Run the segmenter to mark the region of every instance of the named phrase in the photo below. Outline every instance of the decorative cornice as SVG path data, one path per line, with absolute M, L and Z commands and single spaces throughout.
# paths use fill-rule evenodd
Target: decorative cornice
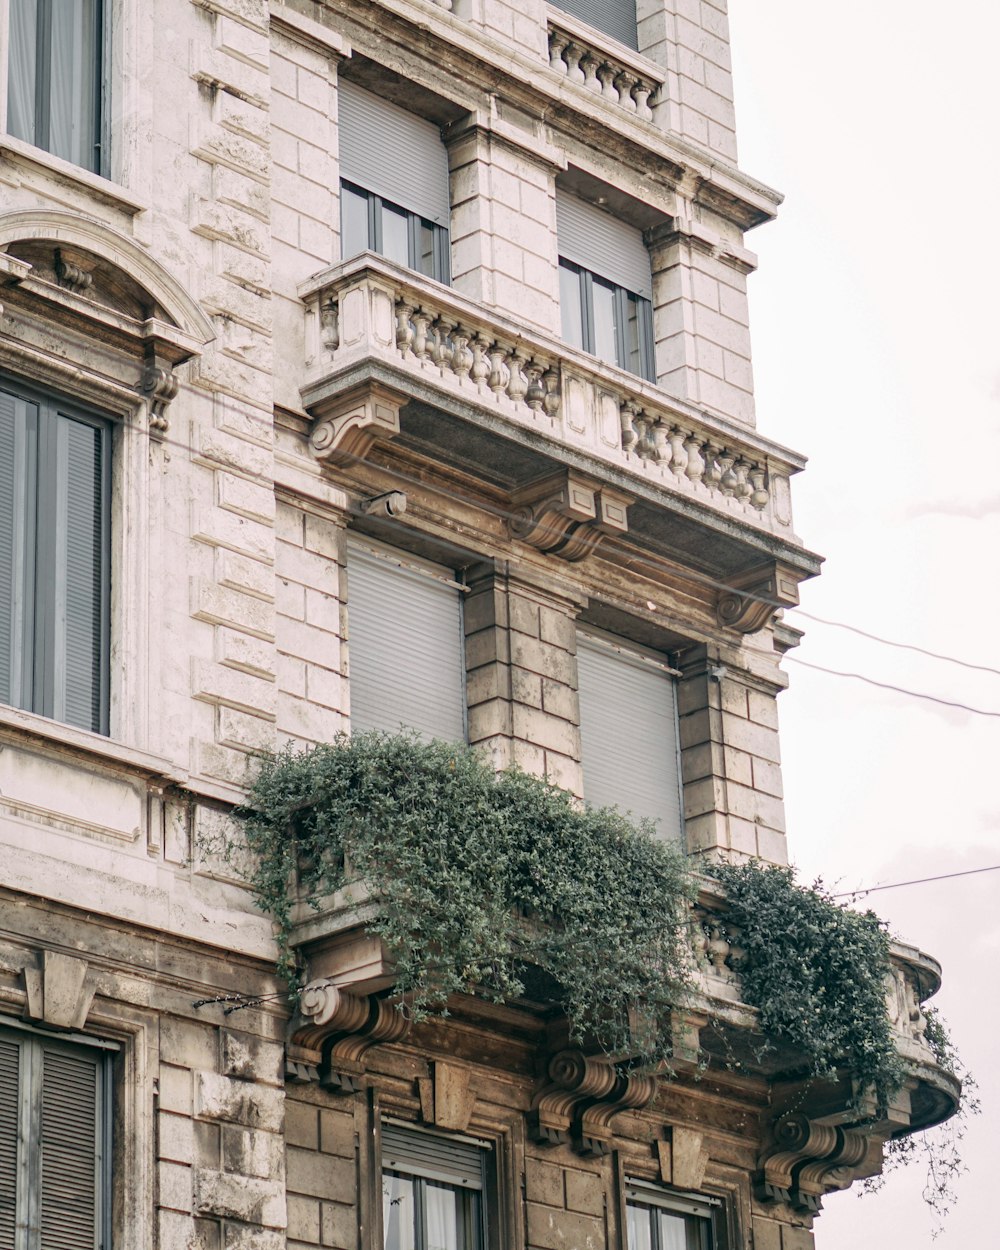
M 765 627 L 779 608 L 796 606 L 799 602 L 798 585 L 801 575 L 776 562 L 770 562 L 730 578 L 730 585 L 720 593 L 716 607 L 718 624 L 744 634 L 754 633 Z
M 347 1092 L 365 1087 L 365 1053 L 378 1043 L 399 1041 L 408 1033 L 412 1021 L 396 1004 L 372 995 L 357 995 L 340 988 L 327 978 L 308 983 L 300 994 L 297 1011 L 290 1024 L 286 1053 L 286 1079 L 293 1082 L 320 1082 L 325 1086 Z
M 366 458 L 375 443 L 392 439 L 400 432 L 399 411 L 405 401 L 404 397 L 374 384 L 337 398 L 336 402 L 317 411 L 318 420 L 310 435 L 310 444 L 316 458 L 326 464 L 335 465 Z
M 771 1151 L 762 1158 L 755 1186 L 757 1198 L 764 1203 L 782 1202 L 798 1210 L 816 1213 L 820 1208 L 824 1194 L 847 1188 L 859 1174 L 857 1170 L 867 1156 L 871 1137 L 862 1131 L 813 1121 L 800 1113 L 783 1116 L 773 1127 L 773 1143 Z

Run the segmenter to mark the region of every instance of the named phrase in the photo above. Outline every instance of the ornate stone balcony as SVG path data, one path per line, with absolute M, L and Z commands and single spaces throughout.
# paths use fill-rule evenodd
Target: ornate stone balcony
M 641 120 L 653 122 L 652 106 L 665 81 L 663 70 L 652 61 L 562 11 L 550 8 L 548 23 L 550 67 L 570 82 L 581 86 L 610 104 L 631 113 Z
M 314 419 L 311 444 L 320 460 L 343 465 L 368 456 L 374 444 L 398 439 L 440 462 L 479 467 L 485 479 L 508 490 L 513 509 L 536 506 L 537 485 L 563 475 L 551 513 L 593 523 L 600 532 L 628 533 L 634 542 L 679 556 L 696 555 L 700 568 L 737 586 L 762 586 L 779 605 L 797 603 L 796 583 L 818 571 L 818 560 L 800 547 L 792 528 L 789 481 L 804 459 L 747 428 L 673 398 L 658 387 L 484 307 L 446 287 L 369 252 L 316 274 L 298 289 L 308 316 L 302 402 Z M 580 558 L 589 548 L 579 543 L 559 551 L 567 559 Z

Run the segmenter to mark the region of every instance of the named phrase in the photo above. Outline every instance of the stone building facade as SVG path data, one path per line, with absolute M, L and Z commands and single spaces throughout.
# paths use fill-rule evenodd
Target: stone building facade
M 813 1106 L 764 1071 L 695 1073 L 698 1033 L 711 1018 L 735 1033 L 754 1027 L 712 919 L 725 903 L 705 885 L 701 1010 L 676 1023 L 691 1060 L 667 1087 L 570 1048 L 538 1004 L 500 1011 L 470 995 L 449 1017 L 407 1031 L 384 997 L 392 981 L 381 952 L 341 910 L 303 917 L 295 936 L 310 987 L 292 1021 L 277 992 L 271 927 L 213 845 L 242 796 L 255 751 L 401 722 L 466 741 L 584 797 L 649 814 L 692 855 L 786 861 L 776 706 L 783 654 L 799 637 L 779 614 L 820 564 L 793 532 L 789 483 L 804 459 L 756 431 L 749 344 L 745 231 L 775 215 L 780 197 L 737 167 L 725 0 L 519 0 L 0 0 L 0 646 L 0 1250 L 274 1250 L 283 1245 L 341 1250 L 654 1250 L 805 1250 L 822 1196 L 877 1168 L 882 1139 L 947 1115 L 956 1093 L 924 1042 L 918 1001 L 937 986 L 934 961 L 903 947 L 895 952 L 898 1040 L 917 1074 L 886 1121 L 857 1133 L 839 1103 Z

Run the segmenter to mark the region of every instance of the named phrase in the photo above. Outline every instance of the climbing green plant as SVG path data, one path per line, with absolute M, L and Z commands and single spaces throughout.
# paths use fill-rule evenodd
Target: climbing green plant
M 784 1039 L 805 1054 L 810 1074 L 818 1078 L 833 1076 L 838 1068 L 848 1067 L 861 1090 L 873 1090 L 878 1107 L 883 1110 L 904 1080 L 904 1066 L 895 1046 L 886 1004 L 885 981 L 890 972 L 889 939 L 885 926 L 872 911 L 858 913 L 840 905 L 819 885 L 810 890 L 797 885 L 792 869 L 750 862 L 739 865 L 716 864 L 708 870 L 725 886 L 727 898 L 726 921 L 734 927 L 742 953 L 739 967 L 744 999 L 759 1009 L 761 1026 L 766 1036 Z
M 444 1008 L 448 995 L 473 988 L 501 1002 L 519 996 L 543 978 L 546 996 L 562 1004 L 574 1039 L 594 1038 L 607 1053 L 626 1053 L 654 1063 L 669 1053 L 668 1012 L 683 999 L 690 968 L 689 903 L 697 890 L 681 853 L 613 810 L 580 809 L 565 792 L 516 770 L 496 774 L 482 757 L 464 747 L 368 732 L 307 751 L 288 750 L 262 758 L 246 804 L 236 812 L 245 829 L 252 885 L 261 905 L 275 919 L 283 972 L 293 980 L 296 973 L 289 940 L 295 895 L 316 906 L 340 889 L 377 899 L 368 927 L 384 941 L 394 963 L 397 989 L 415 1013 Z

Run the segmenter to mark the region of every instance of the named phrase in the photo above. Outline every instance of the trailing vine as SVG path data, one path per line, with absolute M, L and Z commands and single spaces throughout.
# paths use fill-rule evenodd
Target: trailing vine
M 715 864 L 708 870 L 724 885 L 727 897 L 726 922 L 735 928 L 742 953 L 739 968 L 744 1000 L 758 1008 L 764 1034 L 787 1039 L 805 1054 L 811 1076 L 827 1078 L 846 1065 L 862 1090 L 872 1090 L 881 1111 L 904 1082 L 904 1066 L 895 1046 L 886 1004 L 885 979 L 890 972 L 889 938 L 884 925 L 872 911 L 859 913 L 839 905 L 819 884 L 811 890 L 797 885 L 792 869 L 751 862 L 739 865 Z
M 591 1037 L 609 1054 L 624 1053 L 655 1063 L 669 1055 L 668 1012 L 681 1001 L 690 972 L 688 914 L 696 889 L 682 854 L 613 810 L 580 809 L 565 792 L 518 771 L 496 773 L 480 756 L 461 746 L 368 732 L 305 752 L 285 751 L 262 759 L 247 802 L 239 811 L 252 863 L 250 881 L 262 906 L 275 920 L 283 973 L 293 980 L 296 972 L 290 945 L 293 879 L 299 896 L 315 907 L 340 889 L 361 887 L 379 901 L 367 926 L 383 939 L 394 963 L 397 988 L 416 1014 L 443 1008 L 449 995 L 474 988 L 499 1002 L 518 997 L 543 977 L 545 994 L 561 1004 L 576 1042 Z

